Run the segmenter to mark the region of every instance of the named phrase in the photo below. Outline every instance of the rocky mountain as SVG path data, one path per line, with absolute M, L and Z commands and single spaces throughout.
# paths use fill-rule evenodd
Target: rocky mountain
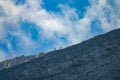
M 45 54 L 43 53 L 41 53 L 37 55 L 25 56 L 23 55 L 19 57 L 15 57 L 14 59 L 7 60 L 0 63 L 0 70 L 7 68 L 13 67 L 13 66 L 27 62 L 35 58 L 39 58 L 41 56 Z
M 53 51 L 49 52 L 42 56 L 37 58 L 35 58 L 25 63 L 20 64 L 15 66 L 4 69 L 0 71 L 0 80 L 120 80 L 120 29 L 115 29 L 117 30 L 114 30 L 105 34 L 97 36 L 93 38 L 78 44 L 68 47 L 64 49 Z
M 16 65 L 24 63 L 30 61 L 30 60 L 35 58 L 35 56 L 26 56 L 22 55 L 24 56 L 16 57 L 13 59 L 1 62 L 0 65 L 0 70 L 3 70 L 1 69 L 12 67 Z

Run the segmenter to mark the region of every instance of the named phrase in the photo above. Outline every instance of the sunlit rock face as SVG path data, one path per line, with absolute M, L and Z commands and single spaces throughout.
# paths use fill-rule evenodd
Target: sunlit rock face
M 44 55 L 43 51 L 42 53 L 36 54 L 38 55 L 25 56 L 23 55 L 19 57 L 14 57 L 16 58 L 8 60 L 1 62 L 0 63 L 0 70 L 12 67 L 17 65 L 21 65 L 20 64 L 28 62 L 32 60 L 33 59 L 38 58 Z
M 4 69 L 5 68 L 9 68 L 14 66 L 20 64 L 27 62 L 35 58 L 35 56 L 26 56 L 22 55 L 24 56 L 16 57 L 13 59 L 9 59 L 11 60 L 4 61 L 0 63 L 0 70 Z
M 48 52 L 49 53 L 42 55 L 44 56 L 38 57 L 33 59 L 28 62 L 18 65 L 5 69 L 1 70 L 0 73 L 0 80 L 120 80 L 120 29 L 117 29 L 105 34 L 98 36 L 86 41 L 82 42 L 82 43 L 71 46 L 64 49 Z

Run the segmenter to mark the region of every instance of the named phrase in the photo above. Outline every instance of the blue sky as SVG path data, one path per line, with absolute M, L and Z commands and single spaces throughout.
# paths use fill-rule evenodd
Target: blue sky
M 71 45 L 76 44 L 95 36 L 109 31 L 118 28 L 120 28 L 120 1 L 118 0 L 0 0 L 0 61 L 12 58 L 16 56 L 25 55 L 32 55 L 37 54 L 41 52 L 47 52 L 53 50 L 55 49 L 53 48 L 59 49 L 60 47 L 64 48 Z

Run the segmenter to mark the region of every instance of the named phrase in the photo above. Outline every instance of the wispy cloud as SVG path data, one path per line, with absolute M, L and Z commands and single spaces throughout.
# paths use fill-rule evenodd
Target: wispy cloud
M 109 0 L 99 0 L 97 1 L 93 0 L 89 0 L 90 4 L 85 13 L 83 18 L 79 18 L 79 15 L 76 8 L 72 8 L 68 5 L 59 4 L 58 7 L 60 8 L 61 12 L 57 13 L 48 11 L 44 8 L 43 9 L 42 4 L 44 4 L 42 0 L 26 0 L 25 4 L 18 5 L 17 6 L 13 0 L 0 0 L 0 40 L 5 42 L 7 46 L 8 50 L 8 52 L 7 53 L 3 50 L 1 50 L 0 57 L 0 61 L 5 57 L 2 55 L 9 53 L 10 54 L 13 56 L 24 54 L 31 54 L 37 51 L 34 50 L 38 49 L 38 47 L 42 46 L 41 43 L 44 42 L 42 43 L 46 42 L 44 41 L 41 42 L 41 37 L 42 35 L 44 39 L 51 40 L 53 41 L 55 45 L 52 47 L 48 48 L 48 50 L 53 48 L 54 47 L 64 46 L 63 47 L 70 45 L 75 44 L 82 41 L 94 36 L 96 35 L 91 32 L 92 28 L 92 22 L 96 20 L 100 21 L 99 22 L 99 24 L 97 24 L 103 31 L 104 32 L 120 27 L 120 2 L 119 0 L 113 0 L 115 1 Z M 35 24 L 37 26 L 33 26 L 36 27 L 38 29 L 38 33 L 40 33 L 41 30 L 43 34 L 39 34 L 40 39 L 38 41 L 34 41 L 29 35 L 24 32 L 20 25 L 20 22 L 27 22 Z M 11 43 L 10 39 L 9 39 L 6 37 L 8 34 L 13 36 L 17 38 L 17 41 L 15 45 L 17 45 L 17 49 L 14 49 Z M 60 39 L 64 37 L 66 39 L 67 43 Z M 114 7 L 113 4 L 110 3 L 114 3 Z
M 0 61 L 5 60 L 5 55 L 1 50 L 0 53 Z

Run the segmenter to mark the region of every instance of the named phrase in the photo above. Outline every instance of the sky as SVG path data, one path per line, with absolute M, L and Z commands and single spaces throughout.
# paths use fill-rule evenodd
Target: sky
M 0 0 L 0 61 L 16 57 L 16 56 L 25 55 L 34 55 L 42 52 L 46 52 L 54 50 L 55 48 L 58 49 L 61 47 L 64 48 L 68 46 L 76 44 L 93 37 L 107 32 L 114 29 L 120 28 L 120 0 Z

